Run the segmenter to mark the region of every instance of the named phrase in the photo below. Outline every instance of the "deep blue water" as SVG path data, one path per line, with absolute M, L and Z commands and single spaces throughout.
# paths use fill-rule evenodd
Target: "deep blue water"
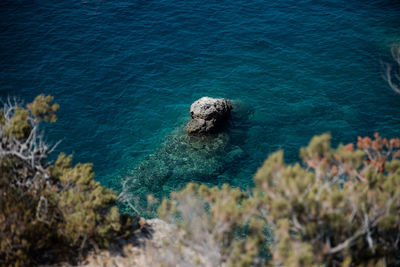
M 304 0 L 256 1 L 233 0 L 225 1 L 119 1 L 96 1 L 0 1 L 0 97 L 16 96 L 28 103 L 39 93 L 52 94 L 61 105 L 58 122 L 46 128 L 48 139 L 53 142 L 63 140 L 58 150 L 73 154 L 76 162 L 93 162 L 97 179 L 106 185 L 119 189 L 118 185 L 128 176 L 136 176 L 139 164 L 157 165 L 160 147 L 165 147 L 189 119 L 189 105 L 200 96 L 226 97 L 234 101 L 235 109 L 229 131 L 228 148 L 218 151 L 221 160 L 232 149 L 240 151 L 240 156 L 216 168 L 216 172 L 203 181 L 212 184 L 227 182 L 242 186 L 249 184 L 255 171 L 269 153 L 281 148 L 285 150 L 287 162 L 297 159 L 299 147 L 306 145 L 313 135 L 331 131 L 334 143 L 355 141 L 358 135 L 371 135 L 377 131 L 387 137 L 400 136 L 400 96 L 393 93 L 382 78 L 382 62 L 390 62 L 390 48 L 393 43 L 400 42 L 400 1 L 363 1 L 341 0 L 319 1 Z M 189 170 L 180 181 L 176 176 L 165 175 L 160 180 L 156 172 L 151 173 L 157 186 L 141 188 L 141 193 L 151 193 L 161 196 L 191 180 Z M 202 171 L 207 172 L 201 164 L 192 179 L 202 182 Z M 167 146 L 162 153 L 182 153 Z M 159 167 L 159 173 L 165 172 L 165 167 Z

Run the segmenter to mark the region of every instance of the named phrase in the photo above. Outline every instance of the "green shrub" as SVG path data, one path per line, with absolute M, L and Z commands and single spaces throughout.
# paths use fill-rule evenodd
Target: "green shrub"
M 186 236 L 182 243 L 194 248 L 198 247 L 199 236 L 210 235 L 214 243 L 214 251 L 218 251 L 221 256 L 217 261 L 211 262 L 216 265 L 224 263 L 234 266 L 262 265 L 270 252 L 272 257 L 267 263 L 274 266 L 398 266 L 400 261 L 400 139 L 385 140 L 376 134 L 374 139 L 359 137 L 356 150 L 353 144 L 341 145 L 336 149 L 331 148 L 330 135 L 325 134 L 313 138 L 308 146 L 300 150 L 302 162 L 290 166 L 284 163 L 282 150 L 270 155 L 254 176 L 255 186 L 251 192 L 242 192 L 236 189 L 231 189 L 226 185 L 221 188 L 211 188 L 190 184 L 182 191 L 171 196 L 171 200 L 164 200 L 160 208 L 160 214 L 167 220 L 177 223 L 178 227 Z M 272 230 L 274 238 L 270 246 L 266 246 L 269 239 L 268 232 L 264 230 L 266 225 Z M 247 229 L 242 240 L 236 238 L 239 229 Z M 198 227 L 198 220 L 203 227 Z
M 375 134 L 375 141 L 368 138 L 358 138 L 358 149 L 354 149 L 353 143 L 346 146 L 341 145 L 336 149 L 331 148 L 329 135 L 313 137 L 308 147 L 301 149 L 302 165 L 287 166 L 283 163 L 283 152 L 275 153 L 269 157 L 255 175 L 256 186 L 255 191 L 262 192 L 262 197 L 258 198 L 260 208 L 265 215 L 265 219 L 274 230 L 277 244 L 272 249 L 274 262 L 289 266 L 317 266 L 323 263 L 329 266 L 353 264 L 382 264 L 395 263 L 399 254 L 400 226 L 400 168 L 399 153 L 400 139 L 385 140 Z
M 0 113 L 0 239 L 0 265 L 14 265 L 18 266 L 70 259 L 91 247 L 107 247 L 116 237 L 127 237 L 131 232 L 131 219 L 121 216 L 115 206 L 117 199 L 113 191 L 105 188 L 95 181 L 91 163 L 72 165 L 72 157 L 61 153 L 54 164 L 50 164 L 46 159 L 53 149 L 41 141 L 42 137 L 37 130 L 41 121 L 53 122 L 57 120 L 56 112 L 58 108 L 58 104 L 52 104 L 53 97 L 40 95 L 30 104 L 25 108 L 14 102 L 8 101 Z
M 197 263 L 209 264 L 211 263 L 215 266 L 225 263 L 237 266 L 248 266 L 256 263 L 260 264 L 264 262 L 266 253 L 264 244 L 266 244 L 268 238 L 265 232 L 264 224 L 255 214 L 254 208 L 246 199 L 246 194 L 237 189 L 225 185 L 220 188 L 214 187 L 210 188 L 204 185 L 198 185 L 190 182 L 187 187 L 180 192 L 171 194 L 171 200 L 164 200 L 160 206 L 158 212 L 163 219 L 178 226 L 183 234 L 174 236 L 174 242 L 167 243 L 167 246 L 176 246 L 176 253 L 180 253 L 180 247 L 184 246 L 188 246 L 198 257 Z M 189 265 L 196 265 L 196 256 L 189 263 Z M 175 261 L 173 265 L 179 264 Z

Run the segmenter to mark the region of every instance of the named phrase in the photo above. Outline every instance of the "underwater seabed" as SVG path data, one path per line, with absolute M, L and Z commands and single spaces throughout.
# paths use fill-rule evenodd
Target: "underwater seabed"
M 231 183 L 231 178 L 239 171 L 237 161 L 243 162 L 250 158 L 242 147 L 244 138 L 242 130 L 246 128 L 246 122 L 252 113 L 251 108 L 238 101 L 233 101 L 234 109 L 229 124 L 221 133 L 207 136 L 189 136 L 186 132 L 185 125 L 181 125 L 170 133 L 156 150 L 142 159 L 122 180 L 119 186 L 120 196 L 120 212 L 131 214 L 138 213 L 143 216 L 152 217 L 156 207 L 150 207 L 149 196 L 154 199 L 156 204 L 164 197 L 168 197 L 171 192 L 179 190 L 191 181 L 209 185 L 220 185 L 224 183 Z M 236 136 L 239 130 L 241 136 Z M 248 180 L 251 181 L 251 175 Z

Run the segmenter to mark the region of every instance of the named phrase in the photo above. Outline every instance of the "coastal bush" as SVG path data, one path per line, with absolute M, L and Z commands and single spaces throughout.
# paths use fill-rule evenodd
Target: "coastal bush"
M 57 120 L 56 112 L 60 106 L 53 103 L 53 97 L 40 95 L 32 103 L 24 107 L 15 101 L 9 100 L 0 111 L 0 253 L 0 265 L 4 266 L 13 265 L 19 266 L 23 265 L 52 262 L 57 259 L 67 259 L 71 255 L 75 255 L 91 247 L 106 247 L 115 237 L 127 237 L 131 232 L 131 219 L 120 215 L 115 205 L 117 198 L 112 190 L 106 189 L 94 180 L 94 174 L 91 164 L 72 164 L 72 157 L 61 153 L 52 165 L 48 160 L 49 154 L 54 150 L 45 143 L 39 131 L 39 124 L 44 121 L 53 122 Z
M 376 133 L 374 139 L 358 137 L 356 149 L 353 144 L 341 145 L 336 149 L 331 148 L 329 135 L 325 134 L 313 138 L 308 146 L 300 151 L 303 164 L 287 165 L 283 162 L 283 152 L 278 152 L 271 155 L 256 173 L 254 195 L 260 213 L 274 232 L 276 241 L 271 249 L 274 263 L 289 266 L 318 266 L 324 263 L 328 266 L 378 265 L 382 266 L 399 264 L 400 238 L 400 139 L 383 139 Z
M 172 194 L 169 200 L 164 199 L 159 208 L 158 212 L 163 219 L 179 228 L 178 234 L 174 235 L 172 242 L 166 243 L 168 250 L 175 254 L 185 254 L 185 247 L 192 251 L 192 256 L 170 259 L 166 257 L 159 262 L 167 261 L 170 266 L 186 266 L 207 265 L 219 266 L 223 264 L 238 266 L 260 265 L 264 263 L 268 252 L 267 245 L 268 240 L 267 229 L 264 222 L 256 214 L 255 207 L 250 200 L 246 200 L 246 194 L 238 189 L 232 188 L 226 184 L 219 188 L 189 183 L 184 190 Z
M 386 140 L 375 134 L 374 139 L 358 137 L 356 149 L 354 144 L 340 145 L 335 149 L 331 148 L 330 135 L 325 134 L 313 138 L 307 147 L 301 149 L 300 154 L 302 162 L 290 166 L 284 163 L 282 150 L 270 155 L 254 176 L 255 187 L 251 191 L 245 192 L 230 188 L 226 185 L 221 188 L 190 184 L 181 192 L 172 194 L 170 200 L 164 200 L 159 211 L 161 216 L 170 222 L 174 222 L 184 234 L 180 239 L 180 245 L 194 248 L 202 257 L 216 256 L 209 261 L 216 265 L 223 263 L 234 266 L 262 265 L 270 253 L 271 259 L 266 263 L 276 266 L 399 266 L 400 258 L 400 139 Z M 267 247 L 271 233 L 265 230 L 266 225 L 273 232 L 272 243 Z

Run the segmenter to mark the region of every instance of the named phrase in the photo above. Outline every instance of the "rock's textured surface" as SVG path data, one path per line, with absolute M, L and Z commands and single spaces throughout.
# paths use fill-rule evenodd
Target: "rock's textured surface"
M 191 134 L 196 133 L 200 134 L 205 133 L 207 132 L 207 128 L 206 121 L 203 119 L 191 119 L 187 124 L 186 128 L 188 133 Z
M 222 98 L 217 98 L 203 97 L 191 104 L 190 114 L 193 120 L 189 121 L 186 128 L 188 133 L 194 135 L 204 135 L 204 134 L 217 132 L 221 127 L 227 120 L 233 107 L 230 101 L 226 99 Z
M 222 98 L 217 98 L 203 97 L 191 104 L 190 114 L 193 119 L 201 119 L 208 120 L 217 119 L 215 120 L 223 119 L 229 117 L 232 106 L 231 102 L 229 100 Z

